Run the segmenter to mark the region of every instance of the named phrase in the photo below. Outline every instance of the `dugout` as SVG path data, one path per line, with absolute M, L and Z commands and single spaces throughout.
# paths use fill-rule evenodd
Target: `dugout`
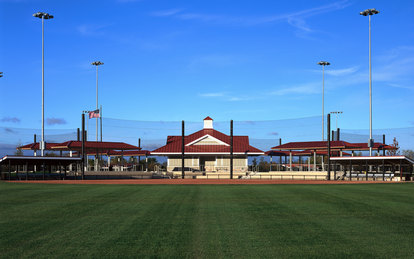
M 331 165 L 334 170 L 334 179 L 339 180 L 349 179 L 350 181 L 355 180 L 391 180 L 408 181 L 413 180 L 414 168 L 414 160 L 405 156 L 373 156 L 369 157 L 361 156 L 356 157 L 330 157 Z
M 0 174 L 2 180 L 16 180 L 43 179 L 41 180 L 50 179 L 67 179 L 68 165 L 75 165 L 77 168 L 81 163 L 83 158 L 77 157 L 49 157 L 27 156 L 13 156 L 7 155 L 0 159 Z M 76 178 L 76 173 L 70 178 Z

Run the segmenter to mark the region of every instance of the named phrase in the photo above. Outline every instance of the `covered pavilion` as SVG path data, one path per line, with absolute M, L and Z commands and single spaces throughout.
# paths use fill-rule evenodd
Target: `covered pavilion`
M 342 171 L 342 177 L 347 177 L 350 181 L 355 177 L 358 181 L 362 177 L 366 180 L 370 179 L 376 180 L 378 177 L 385 181 L 385 177 L 389 177 L 390 181 L 394 177 L 399 177 L 399 181 L 408 181 L 413 178 L 414 170 L 414 160 L 405 156 L 373 156 L 369 157 L 363 156 L 358 156 L 352 157 L 331 157 L 330 159 L 334 166 L 334 179 L 337 179 L 336 165 L 341 165 Z
M 133 151 L 142 156 L 143 154 L 140 147 L 129 144 L 122 142 L 111 142 L 89 141 L 84 141 L 84 151 L 86 156 L 91 155 L 105 155 L 109 156 L 122 155 L 122 153 Z M 63 152 L 69 152 L 69 157 L 80 156 L 82 151 L 82 141 L 74 140 L 64 142 L 60 143 L 46 143 L 45 150 L 56 151 L 60 151 L 60 157 L 63 157 Z M 25 150 L 33 150 L 36 157 L 36 151 L 39 150 L 39 144 L 37 141 L 36 143 L 32 143 L 18 147 L 18 149 Z
M 289 166 L 291 171 L 293 171 L 292 162 L 293 156 L 313 156 L 313 167 L 314 171 L 317 167 L 316 162 L 316 156 L 322 156 L 322 169 L 324 168 L 323 157 L 328 156 L 328 141 L 309 141 L 307 142 L 291 142 L 273 147 L 266 154 L 270 156 L 279 156 L 281 161 L 281 157 L 284 156 L 286 161 L 286 157 L 289 156 Z M 330 155 L 333 156 L 343 157 L 344 156 L 354 156 L 354 151 L 365 151 L 369 150 L 368 143 L 351 143 L 344 141 L 338 140 L 336 141 L 330 141 Z M 392 146 L 381 143 L 374 143 L 374 149 L 378 149 L 378 156 L 382 150 L 384 154 L 386 150 L 395 150 L 396 148 Z M 343 152 L 345 151 L 351 151 L 351 154 Z M 307 168 L 310 169 L 310 164 Z M 308 159 L 308 164 L 310 161 Z
M 36 179 L 40 176 L 44 181 L 46 174 L 47 169 L 49 178 L 52 173 L 52 166 L 59 172 L 58 178 L 62 179 L 66 178 L 67 167 L 73 165 L 73 164 L 78 165 L 81 163 L 82 159 L 79 157 L 68 157 L 28 156 L 15 156 L 7 155 L 0 159 L 0 174 L 2 179 L 7 179 L 12 180 L 12 171 L 14 175 L 13 178 L 21 179 L 22 175 L 27 180 L 29 177 L 29 171 L 30 173 L 30 177 Z M 7 178 L 5 172 L 1 172 L 2 167 L 7 168 L 8 176 Z M 37 174 L 39 168 L 42 174 Z M 18 171 L 22 168 L 21 172 Z M 62 173 L 63 170 L 64 176 Z

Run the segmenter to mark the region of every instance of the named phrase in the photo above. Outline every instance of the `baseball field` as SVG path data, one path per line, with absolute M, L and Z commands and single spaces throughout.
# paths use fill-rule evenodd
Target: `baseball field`
M 45 257 L 120 258 L 129 257 L 218 258 L 331 257 L 409 258 L 414 254 L 414 183 L 395 184 L 305 185 L 288 184 L 255 185 L 99 185 L 10 183 L 1 182 L 0 187 L 0 257 Z

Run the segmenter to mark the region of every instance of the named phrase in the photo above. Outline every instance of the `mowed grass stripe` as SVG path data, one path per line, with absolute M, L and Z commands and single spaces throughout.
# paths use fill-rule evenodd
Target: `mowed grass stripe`
M 0 207 L 1 252 L 4 257 L 186 257 L 212 258 L 221 257 L 330 257 L 410 257 L 414 251 L 412 247 L 414 223 L 413 184 L 371 185 L 161 185 L 54 185 L 0 183 L 1 202 Z

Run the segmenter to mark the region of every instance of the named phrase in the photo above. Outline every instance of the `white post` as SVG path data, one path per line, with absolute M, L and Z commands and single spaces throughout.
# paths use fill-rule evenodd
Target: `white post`
M 290 151 L 289 156 L 290 171 L 293 171 L 292 166 L 292 151 Z
M 69 156 L 72 157 L 73 157 L 73 155 L 72 151 L 69 151 Z M 72 164 L 70 164 L 69 167 L 69 171 L 72 171 Z

